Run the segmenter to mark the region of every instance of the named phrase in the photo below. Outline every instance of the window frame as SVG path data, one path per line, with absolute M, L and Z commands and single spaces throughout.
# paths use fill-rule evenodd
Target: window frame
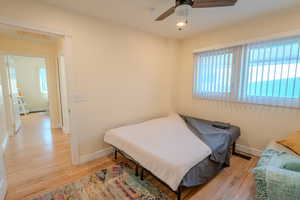
M 229 83 L 229 88 L 230 88 L 229 92 L 221 92 L 215 91 L 217 92 L 209 91 L 205 91 L 205 95 L 201 95 L 201 92 L 204 92 L 202 91 L 197 91 L 199 78 L 197 75 L 199 74 L 199 68 L 201 67 L 198 67 L 200 60 L 199 62 L 199 58 L 201 58 L 200 54 L 195 54 L 194 57 L 194 75 L 193 92 L 193 96 L 198 98 L 202 98 L 204 96 L 209 96 L 209 98 L 218 99 L 219 99 L 225 96 L 232 99 L 233 95 L 234 97 L 233 93 L 235 92 L 235 88 L 234 84 L 237 78 L 238 77 L 234 76 L 234 71 L 236 71 L 238 67 L 238 62 L 235 62 L 236 52 L 237 54 L 236 49 L 232 48 L 229 48 L 225 49 L 218 49 L 219 51 L 223 51 L 226 53 L 222 54 L 215 54 L 210 56 L 223 55 L 227 54 L 229 55 L 231 54 L 232 55 L 231 64 L 230 78 L 228 79 Z M 205 56 L 208 57 L 209 55 Z
M 280 102 L 283 101 L 287 101 L 291 103 L 289 104 L 295 106 L 288 106 L 282 105 L 282 106 L 287 107 L 300 108 L 300 98 L 277 97 L 267 96 L 253 96 L 247 94 L 247 88 L 244 86 L 245 78 L 249 76 L 248 71 L 249 73 L 249 68 L 246 64 L 246 60 L 248 59 L 247 55 L 250 47 L 250 45 L 255 45 L 255 41 L 251 43 L 247 43 L 239 45 L 241 48 L 239 52 L 241 54 L 236 56 L 233 50 L 233 61 L 235 56 L 237 57 L 236 63 L 232 65 L 231 77 L 230 90 L 229 94 L 230 98 L 224 99 L 221 98 L 221 100 L 237 102 L 246 103 L 250 103 L 260 105 L 268 105 L 272 106 L 274 103 L 271 102 L 277 102 L 276 106 L 281 106 Z M 214 48 L 211 50 L 206 49 L 206 51 L 194 52 L 194 70 L 193 93 L 193 97 L 203 99 L 207 99 L 220 100 L 220 95 L 213 95 L 216 94 L 221 94 L 217 92 L 216 93 L 212 92 L 209 93 L 209 98 L 205 98 L 201 94 L 202 90 L 197 90 L 196 84 L 199 85 L 199 70 L 198 61 L 202 53 L 207 53 L 213 51 L 224 49 L 228 49 L 233 48 L 238 46 L 230 46 L 232 47 L 220 48 Z M 287 37 L 281 38 L 273 39 L 275 44 L 281 40 L 292 40 L 294 37 Z M 296 70 L 300 67 L 300 57 L 297 57 Z M 262 48 L 264 43 L 268 44 L 273 40 L 266 40 L 264 41 L 260 41 Z M 244 93 L 244 100 L 240 100 L 240 96 Z M 295 36 L 299 41 L 299 46 L 300 44 L 300 40 L 299 40 L 300 36 Z M 279 62 L 280 60 L 276 58 L 275 62 Z M 260 60 L 265 63 L 265 58 L 264 60 Z M 253 99 L 256 98 L 256 103 Z M 257 102 L 258 99 L 261 103 Z M 298 53 L 299 55 L 300 48 Z

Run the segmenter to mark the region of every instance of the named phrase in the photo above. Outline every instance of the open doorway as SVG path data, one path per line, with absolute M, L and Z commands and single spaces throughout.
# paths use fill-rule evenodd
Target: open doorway
M 12 109 L 14 124 L 13 126 L 14 134 L 18 134 L 19 131 L 21 131 L 22 123 L 23 119 L 32 117 L 28 115 L 38 115 L 47 119 L 50 120 L 49 113 L 48 83 L 47 78 L 46 59 L 42 57 L 17 56 L 11 55 L 6 55 L 5 58 L 7 64 L 9 85 L 9 91 L 11 99 Z
M 11 27 L 6 27 L 0 26 L 0 86 L 2 86 L 3 101 L 0 105 L 1 116 L 0 120 L 5 130 L 1 136 L 1 140 L 5 156 L 6 172 L 8 184 L 8 197 L 14 199 L 23 199 L 27 195 L 31 193 L 31 188 L 26 186 L 28 182 L 34 183 L 34 187 L 38 190 L 43 188 L 45 183 L 44 177 L 62 171 L 68 167 L 72 166 L 73 156 L 71 149 L 71 138 L 69 122 L 68 89 L 67 85 L 66 70 L 63 56 L 65 52 L 64 47 L 65 37 L 29 32 Z M 5 174 L 1 169 L 1 165 L 2 161 L 0 160 L 0 175 Z M 0 184 L 0 197 L 1 191 L 5 191 Z

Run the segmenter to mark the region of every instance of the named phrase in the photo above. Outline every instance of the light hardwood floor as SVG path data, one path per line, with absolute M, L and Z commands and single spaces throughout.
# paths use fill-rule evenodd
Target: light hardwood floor
M 100 169 L 106 168 L 116 163 L 110 155 L 79 166 L 71 166 L 69 136 L 63 134 L 60 129 L 50 129 L 50 119 L 46 115 L 38 114 L 32 114 L 22 118 L 23 126 L 23 132 L 11 138 L 6 152 L 5 157 L 8 174 L 8 189 L 7 200 L 16 200 L 28 198 L 34 195 L 57 187 L 68 183 L 81 177 L 92 173 Z M 231 162 L 231 167 L 225 169 L 215 178 L 207 184 L 201 187 L 197 187 L 183 190 L 183 196 L 185 200 L 255 200 L 255 189 L 251 169 L 256 165 L 257 159 L 255 156 L 250 162 L 237 157 L 233 156 Z M 152 182 L 175 199 L 175 194 L 157 181 L 150 175 L 146 173 L 145 177 L 152 180 Z M 118 162 L 122 161 L 129 162 L 119 155 Z

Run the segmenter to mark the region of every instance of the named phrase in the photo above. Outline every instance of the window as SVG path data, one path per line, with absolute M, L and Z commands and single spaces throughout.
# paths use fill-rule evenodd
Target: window
M 241 47 L 233 47 L 235 48 L 230 48 L 201 53 L 198 57 L 197 62 L 195 77 L 195 82 L 194 93 L 198 96 L 206 98 L 221 99 L 230 99 L 234 90 L 232 82 L 235 78 L 233 74 L 236 68 L 237 55 L 238 57 Z
M 17 81 L 16 72 L 16 68 L 14 67 L 9 67 L 9 73 L 11 88 L 13 96 L 14 95 L 19 95 L 18 92 Z
M 245 102 L 260 104 L 294 107 L 300 107 L 300 37 L 292 37 L 283 39 L 254 43 L 225 49 L 203 52 L 196 55 L 194 95 L 202 98 L 217 99 Z
M 47 76 L 46 69 L 45 67 L 41 67 L 39 70 L 40 87 L 40 90 L 41 94 L 47 96 L 48 94 L 47 80 Z

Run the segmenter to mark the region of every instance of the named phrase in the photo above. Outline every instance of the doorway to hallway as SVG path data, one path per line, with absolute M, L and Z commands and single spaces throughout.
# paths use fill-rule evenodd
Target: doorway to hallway
M 0 50 L 0 123 L 0 142 L 3 149 L 0 153 L 0 200 L 7 193 L 7 199 L 22 199 L 33 192 L 37 192 L 43 190 L 59 177 L 64 180 L 64 170 L 72 166 L 71 158 L 70 135 L 62 131 L 62 107 L 65 106 L 64 112 L 68 111 L 67 86 L 66 72 L 62 73 L 61 68 L 64 70 L 64 63 L 57 60 L 65 54 L 64 45 L 65 38 L 62 36 L 50 35 L 32 32 L 17 30 L 13 27 L 7 27 L 1 26 L 0 37 L 1 41 Z M 3 161 L 1 160 L 4 152 L 6 168 L 2 167 Z M 65 84 L 63 92 L 67 94 L 62 94 L 61 88 L 61 84 Z M 61 96 L 65 97 L 64 105 L 61 102 Z M 68 121 L 64 119 L 64 126 L 68 125 Z M 8 185 L 8 192 L 6 192 L 6 185 Z
M 11 113 L 11 124 L 13 132 L 12 131 L 11 136 L 17 134 L 20 130 L 22 125 L 21 122 L 21 116 L 28 115 L 34 113 L 43 112 L 49 114 L 48 84 L 47 80 L 46 59 L 42 57 L 16 56 L 10 55 L 5 56 L 5 61 L 7 66 L 8 76 L 9 93 L 11 108 L 7 111 Z

